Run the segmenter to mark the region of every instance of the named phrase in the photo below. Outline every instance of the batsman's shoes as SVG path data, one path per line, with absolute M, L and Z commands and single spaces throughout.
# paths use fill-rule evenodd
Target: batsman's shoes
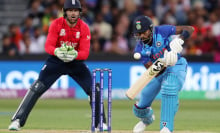
M 161 133 L 172 133 L 167 127 L 163 127 L 160 132 Z
M 108 128 L 106 123 L 103 123 L 103 131 L 108 131 Z M 99 124 L 97 128 L 95 128 L 95 131 L 99 131 Z
M 133 133 L 144 133 L 145 129 L 147 125 L 142 122 L 144 121 L 141 121 L 137 123 L 133 129 Z
M 153 114 L 151 119 L 141 118 L 141 121 L 138 122 L 133 129 L 133 133 L 144 133 L 146 127 L 152 123 L 155 119 L 155 115 Z M 149 124 L 146 124 L 147 123 Z
M 12 121 L 8 128 L 9 130 L 13 130 L 18 131 L 21 129 L 20 126 L 20 121 L 21 120 L 17 119 L 13 121 Z

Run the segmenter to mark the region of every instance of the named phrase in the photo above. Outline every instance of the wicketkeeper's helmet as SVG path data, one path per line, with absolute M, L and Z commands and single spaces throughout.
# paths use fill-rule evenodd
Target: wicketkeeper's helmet
M 69 9 L 79 9 L 80 13 L 82 10 L 81 4 L 79 0 L 65 0 L 65 2 L 63 8 L 63 12 L 64 12 L 63 16 L 66 17 L 66 10 Z
M 79 9 L 81 12 L 82 10 L 81 4 L 79 0 L 65 0 L 64 7 L 63 8 L 65 12 L 67 9 Z
M 141 15 L 143 16 L 139 16 L 134 20 L 133 25 L 133 31 L 134 35 L 136 33 L 141 33 L 147 31 L 149 28 L 152 32 L 153 28 L 153 24 L 152 21 L 149 17 L 145 16 Z

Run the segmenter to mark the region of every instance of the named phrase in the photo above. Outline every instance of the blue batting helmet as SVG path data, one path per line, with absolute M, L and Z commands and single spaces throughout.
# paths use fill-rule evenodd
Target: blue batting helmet
M 153 25 L 152 21 L 149 17 L 145 16 L 141 15 L 143 16 L 139 16 L 134 20 L 133 25 L 133 32 L 135 33 L 139 33 L 144 32 L 149 29 L 152 31 L 153 27 Z

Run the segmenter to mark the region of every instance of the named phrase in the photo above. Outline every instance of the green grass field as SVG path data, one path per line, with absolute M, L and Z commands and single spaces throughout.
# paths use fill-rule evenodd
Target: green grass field
M 90 130 L 91 117 L 91 113 L 89 105 L 87 100 L 65 99 L 40 99 L 32 111 L 27 121 L 23 131 L 19 131 L 19 133 L 26 130 L 29 132 L 36 130 L 38 132 L 44 130 L 67 131 Z M 203 133 L 208 132 L 213 132 L 220 133 L 220 101 L 209 100 L 209 101 L 202 100 L 196 101 L 184 100 L 180 100 L 180 107 L 179 111 L 176 116 L 175 121 L 175 132 L 177 131 L 182 133 L 191 132 Z M 112 115 L 112 129 L 117 132 L 122 131 L 127 132 L 131 132 L 133 127 L 139 120 L 133 115 L 132 108 L 134 101 L 124 100 L 113 100 Z M 7 128 L 10 122 L 10 119 L 21 101 L 21 99 L 0 99 L 0 133 L 8 133 Z M 156 117 L 156 121 L 152 125 L 147 128 L 147 131 L 159 131 L 160 107 L 160 101 L 155 101 L 152 106 L 154 110 Z

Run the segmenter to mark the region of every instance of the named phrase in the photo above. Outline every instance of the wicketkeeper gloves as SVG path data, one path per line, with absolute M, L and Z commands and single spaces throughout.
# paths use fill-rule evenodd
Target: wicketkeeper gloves
M 66 59 L 65 62 L 69 62 L 73 60 L 78 56 L 78 52 L 74 49 L 74 47 L 69 46 L 67 49 Z
M 71 46 L 67 46 L 64 42 L 61 47 L 55 49 L 54 54 L 61 60 L 65 62 L 70 62 L 74 60 L 78 55 L 78 52 L 74 49 L 75 48 Z

